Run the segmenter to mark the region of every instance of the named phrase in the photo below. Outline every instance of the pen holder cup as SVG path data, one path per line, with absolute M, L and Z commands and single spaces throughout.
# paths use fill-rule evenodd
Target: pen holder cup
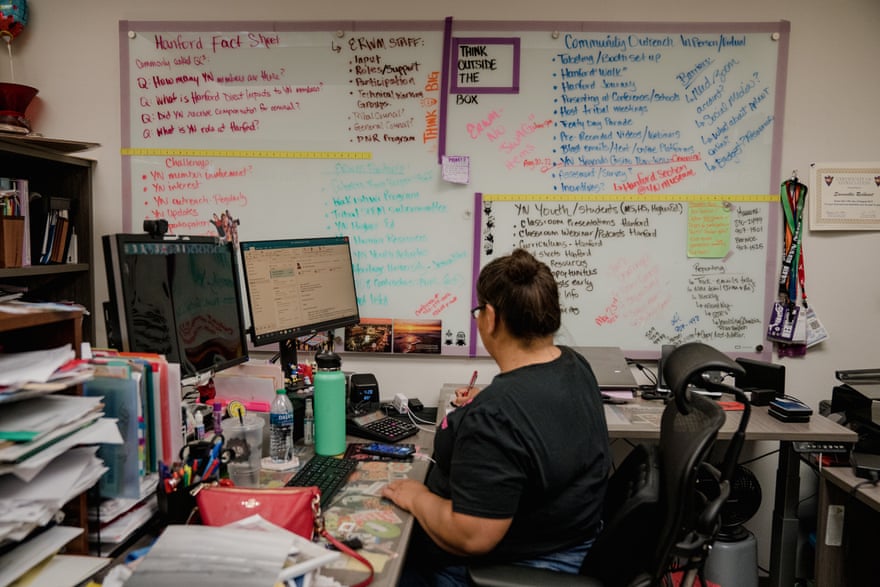
M 163 482 L 160 481 L 157 488 L 157 494 L 159 514 L 162 520 L 165 524 L 186 524 L 191 521 L 190 519 L 196 507 L 196 500 L 191 491 L 197 487 L 200 483 L 192 484 L 186 487 L 179 487 L 175 490 L 170 492 L 166 492 Z

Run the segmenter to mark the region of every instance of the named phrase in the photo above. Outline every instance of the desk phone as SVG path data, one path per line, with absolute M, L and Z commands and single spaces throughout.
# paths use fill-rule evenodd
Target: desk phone
M 360 413 L 348 416 L 347 421 L 347 434 L 382 442 L 392 443 L 417 434 L 419 428 L 411 422 L 385 415 L 380 409 L 366 413 Z

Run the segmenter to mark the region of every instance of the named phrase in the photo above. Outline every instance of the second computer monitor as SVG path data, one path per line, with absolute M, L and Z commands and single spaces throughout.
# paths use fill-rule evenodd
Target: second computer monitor
M 241 242 L 240 247 L 251 325 L 251 340 L 256 346 L 276 342 L 284 344 L 298 337 L 356 324 L 360 321 L 349 237 L 320 237 L 316 238 L 298 238 Z

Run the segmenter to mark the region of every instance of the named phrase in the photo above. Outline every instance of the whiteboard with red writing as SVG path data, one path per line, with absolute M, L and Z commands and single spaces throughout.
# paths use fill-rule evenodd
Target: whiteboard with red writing
M 475 277 L 484 263 L 516 246 L 527 246 L 552 265 L 562 286 L 565 343 L 617 345 L 632 351 L 650 351 L 660 344 L 700 338 L 732 352 L 754 352 L 761 343 L 776 256 L 776 206 L 767 201 L 778 188 L 787 24 L 465 22 L 451 19 L 440 22 L 120 22 L 121 85 L 125 231 L 139 231 L 144 219 L 166 218 L 175 234 L 211 234 L 241 240 L 342 234 L 351 237 L 361 315 L 377 327 L 394 333 L 388 353 L 482 354 L 469 314 Z M 726 213 L 692 213 L 707 202 L 723 206 Z

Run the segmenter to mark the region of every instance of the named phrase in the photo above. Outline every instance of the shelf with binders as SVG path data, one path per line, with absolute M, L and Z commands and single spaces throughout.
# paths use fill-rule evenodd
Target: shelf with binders
M 71 302 L 80 304 L 93 314 L 96 310 L 94 299 L 94 253 L 92 245 L 93 209 L 92 205 L 93 179 L 96 161 L 69 154 L 97 144 L 41 138 L 38 142 L 5 136 L 0 141 L 0 177 L 21 179 L 27 181 L 28 199 L 28 229 L 31 246 L 30 263 L 23 262 L 21 267 L 0 267 L 0 290 L 4 285 L 26 290 L 23 299 L 37 301 Z M 55 262 L 39 263 L 47 217 L 32 213 L 41 210 L 49 211 L 56 205 L 65 205 L 70 237 L 59 241 Z M 95 328 L 93 319 L 86 314 L 83 323 L 85 340 L 95 343 Z

